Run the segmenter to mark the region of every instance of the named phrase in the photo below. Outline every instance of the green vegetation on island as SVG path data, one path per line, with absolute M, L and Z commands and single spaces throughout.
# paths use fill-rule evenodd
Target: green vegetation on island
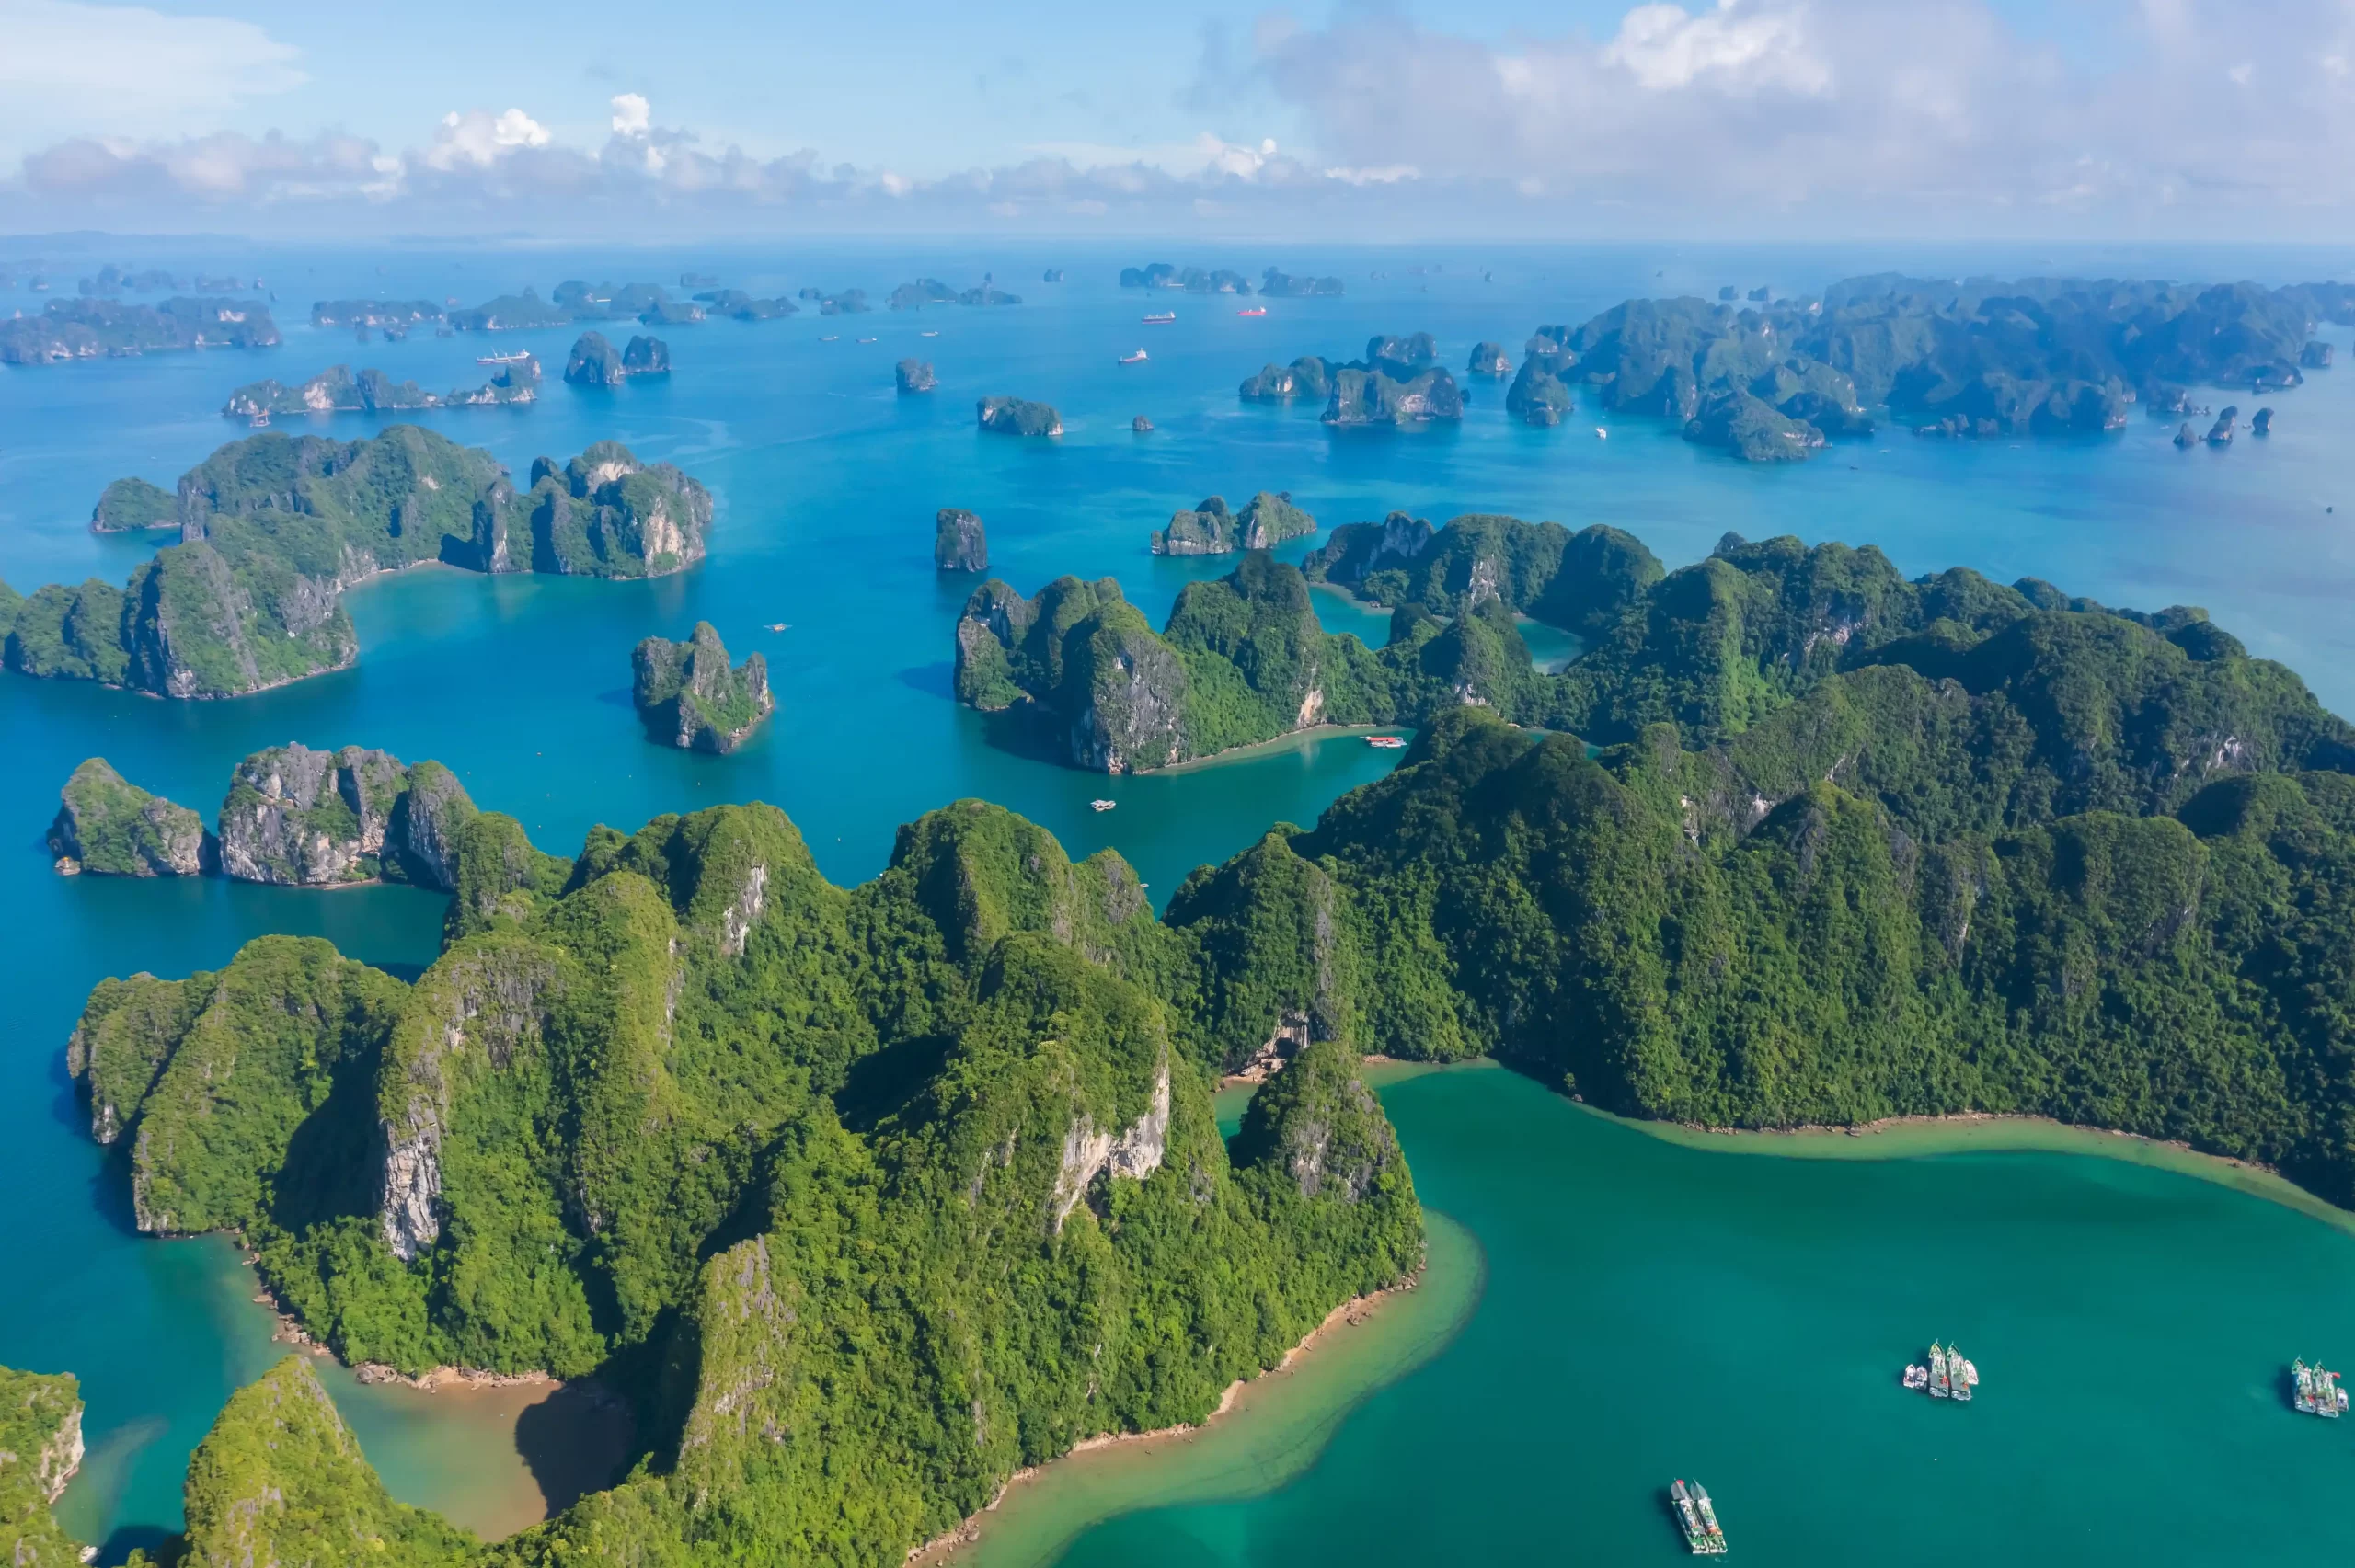
M 0 320 L 0 363 L 28 365 L 178 349 L 275 347 L 281 339 L 266 306 L 252 300 L 174 297 L 154 306 L 98 297 L 48 302 L 40 314 Z
M 745 322 L 753 322 L 776 319 L 798 314 L 798 308 L 791 299 L 784 296 L 756 297 L 741 290 L 712 289 L 696 293 L 693 298 L 707 306 L 710 315 Z
M 314 326 L 405 329 L 413 326 L 442 322 L 445 318 L 444 307 L 426 300 L 398 301 L 348 299 L 314 302 L 309 318 Z
M 1335 427 L 1398 426 L 1462 418 L 1462 390 L 1437 360 L 1437 346 L 1428 332 L 1409 336 L 1378 335 L 1369 340 L 1363 360 L 1342 362 L 1305 355 L 1286 368 L 1270 363 L 1241 383 L 1237 395 L 1246 400 L 1276 401 L 1321 396 L 1327 398 L 1323 421 Z
M 977 401 L 977 420 L 982 431 L 1031 437 L 1062 435 L 1063 428 L 1059 413 L 1050 405 L 1012 396 L 986 396 Z
M 180 527 L 177 495 L 140 477 L 126 477 L 110 482 L 104 489 L 92 512 L 91 526 L 94 532 L 104 532 Z
M 775 708 L 763 654 L 753 653 L 733 669 L 719 634 L 706 622 L 697 622 L 688 641 L 673 642 L 656 635 L 643 639 L 633 651 L 633 702 L 651 738 L 683 749 L 725 753 L 734 750 Z
M 602 334 L 593 330 L 584 333 L 571 348 L 562 377 L 569 384 L 615 386 L 635 376 L 668 374 L 671 369 L 670 351 L 662 339 L 642 335 L 630 337 L 625 349 L 618 349 Z
M 949 303 L 989 306 L 1017 305 L 1022 303 L 1020 296 L 996 289 L 986 279 L 982 284 L 961 292 L 935 279 L 921 278 L 912 282 L 896 287 L 887 300 L 887 307 L 892 310 L 922 309 L 926 304 Z
M 76 870 L 96 874 L 140 876 L 199 875 L 205 867 L 209 837 L 197 813 L 128 783 L 103 759 L 90 758 L 77 767 L 61 792 L 61 807 L 47 834 L 49 852 Z
M 308 381 L 292 388 L 271 378 L 236 388 L 223 408 L 224 417 L 264 423 L 273 415 L 399 411 L 452 406 L 527 404 L 535 401 L 541 372 L 536 359 L 529 358 L 502 367 L 483 386 L 439 395 L 427 392 L 413 381 L 396 383 L 383 371 L 366 367 L 355 377 L 346 365 L 335 365 Z
M 456 864 L 469 828 L 479 814 L 457 778 L 436 761 L 408 766 L 384 750 L 350 746 L 329 752 L 294 743 L 253 753 L 237 764 L 218 817 L 218 864 L 231 879 L 287 886 L 327 887 L 382 878 L 454 892 L 459 887 Z
M 1343 280 L 1336 277 L 1297 277 L 1283 273 L 1272 266 L 1265 269 L 1259 290 L 1262 295 L 1271 297 L 1333 297 L 1344 293 Z
M 580 855 L 480 910 L 461 892 L 442 957 L 413 986 L 339 956 L 322 941 L 262 937 L 215 975 L 107 981 L 93 993 L 70 1050 L 97 1137 L 129 1150 L 135 1211 L 149 1230 L 237 1230 L 281 1304 L 350 1361 L 603 1373 L 638 1391 L 652 1448 L 627 1481 L 487 1551 L 385 1500 L 297 1360 L 236 1398 L 191 1470 L 188 1548 L 284 1562 L 331 1552 L 321 1533 L 394 1561 L 614 1564 L 789 1550 L 807 1562 L 886 1568 L 990 1502 L 1008 1475 L 1095 1435 L 1202 1421 L 1232 1381 L 1274 1365 L 1338 1304 L 1407 1277 L 1421 1260 L 1421 1215 L 1394 1136 L 1343 1041 L 1301 1041 L 1229 1151 L 1212 1108 L 1215 1052 L 1200 1031 L 1201 943 L 1154 917 L 1132 869 L 1109 851 L 1075 865 L 1047 833 L 1003 810 L 969 800 L 904 827 L 885 874 L 849 891 L 825 883 L 791 823 L 768 807 L 726 807 L 590 837 Z
M 895 383 L 897 391 L 902 395 L 927 393 L 936 389 L 937 379 L 932 363 L 907 357 L 898 361 L 895 367 Z
M 1154 532 L 1149 543 L 1152 554 L 1168 555 L 1218 555 L 1268 549 L 1289 539 L 1313 534 L 1317 527 L 1312 515 L 1292 503 L 1289 493 L 1277 494 L 1264 491 L 1257 493 L 1239 513 L 1230 512 L 1223 497 L 1209 497 L 1194 509 L 1175 513 L 1166 528 Z
M 703 486 L 668 464 L 644 465 L 617 442 L 598 442 L 560 468 L 547 457 L 534 463 L 531 491 L 519 496 L 495 458 L 415 426 L 396 426 L 355 441 L 267 433 L 225 445 L 181 478 L 172 502 L 181 541 L 161 550 L 120 589 L 101 581 L 44 587 L 18 603 L 11 592 L 0 605 L 7 667 L 29 676 L 89 680 L 180 699 L 246 694 L 351 664 L 358 644 L 341 592 L 370 576 L 434 560 L 478 571 L 532 571 L 602 577 L 646 577 L 679 570 L 702 559 L 713 506 Z M 139 519 L 159 527 L 162 487 L 118 481 L 95 509 L 94 527 Z
M 0 1367 L 0 1555 L 15 1568 L 81 1568 L 84 1549 L 58 1525 L 51 1510 L 84 1459 L 83 1408 L 76 1379 L 72 1375 L 40 1375 Z

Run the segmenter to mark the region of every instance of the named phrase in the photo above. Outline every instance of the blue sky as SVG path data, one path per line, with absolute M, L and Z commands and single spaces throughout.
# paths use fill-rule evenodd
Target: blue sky
M 616 224 L 648 200 L 700 227 L 1271 226 L 1311 214 L 1343 228 L 1467 223 L 1504 235 L 1894 233 L 2211 235 L 2222 222 L 2266 237 L 2346 237 L 2355 165 L 2355 11 L 2347 0 L 1474 0 L 1296 7 L 1236 3 L 1116 6 L 904 0 L 886 10 L 718 3 L 663 12 L 602 0 L 495 6 L 421 0 L 397 11 L 275 0 L 120 6 L 81 0 L 0 0 L 0 226 L 392 227 L 501 211 L 525 220 Z

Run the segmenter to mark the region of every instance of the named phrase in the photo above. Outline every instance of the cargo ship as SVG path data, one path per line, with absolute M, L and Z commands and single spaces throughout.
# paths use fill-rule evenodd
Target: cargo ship
M 1268 314 L 1265 307 L 1255 307 L 1236 311 L 1236 315 L 1240 317 L 1262 317 Z
M 480 357 L 475 361 L 479 365 L 503 365 L 518 363 L 532 357 L 529 351 L 519 351 L 501 353 Z
M 2317 1363 L 2310 1366 L 2302 1360 L 2292 1360 L 2293 1406 L 2302 1413 L 2335 1419 L 2349 1410 L 2349 1399 L 2348 1391 L 2338 1387 L 2339 1374 L 2326 1370 Z
M 1726 1538 L 1717 1519 L 1706 1488 L 1696 1482 L 1689 1483 L 1679 1478 L 1671 1484 L 1671 1496 L 1679 1524 L 1693 1553 L 1702 1555 L 1723 1555 L 1727 1550 Z
M 1149 358 L 1144 349 L 1139 348 L 1131 354 L 1120 357 L 1118 362 L 1124 365 L 1143 362 Z
M 1161 325 L 1173 324 L 1177 318 L 1175 311 L 1146 314 L 1142 318 L 1143 323 L 1148 325 Z

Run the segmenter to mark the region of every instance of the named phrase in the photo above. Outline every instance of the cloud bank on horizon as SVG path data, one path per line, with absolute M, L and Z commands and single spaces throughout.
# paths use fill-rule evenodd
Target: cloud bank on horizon
M 0 224 L 238 228 L 292 233 L 459 225 L 623 234 L 656 209 L 706 228 L 1032 226 L 1063 230 L 1322 224 L 1348 237 L 1441 223 L 1494 235 L 1582 233 L 2065 233 L 2127 225 L 2150 235 L 2321 237 L 2344 234 L 2355 189 L 2355 3 L 2276 0 L 2257 7 L 2197 0 L 2062 0 L 2097 44 L 2072 51 L 2018 27 L 1993 0 L 1646 0 L 1593 34 L 1494 39 L 1423 24 L 1395 6 L 1348 4 L 1319 26 L 1263 14 L 1240 51 L 1212 33 L 1176 111 L 1251 128 L 1140 143 L 1042 141 L 1005 160 L 967 167 L 822 160 L 813 150 L 765 155 L 663 119 L 660 99 L 637 90 L 602 95 L 603 134 L 559 134 L 546 105 L 473 105 L 421 115 L 408 145 L 331 128 L 188 130 L 305 82 L 304 54 L 250 23 L 55 0 L 0 0 L 0 85 L 22 157 L 0 180 Z M 89 30 L 99 13 L 130 45 L 88 64 Z

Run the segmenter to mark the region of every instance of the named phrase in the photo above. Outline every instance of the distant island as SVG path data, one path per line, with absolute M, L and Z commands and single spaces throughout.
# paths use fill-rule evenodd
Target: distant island
M 1201 294 L 1249 295 L 1255 292 L 1246 275 L 1234 270 L 1160 263 L 1121 269 L 1118 278 L 1122 288 L 1162 289 Z M 1266 269 L 1258 292 L 1270 297 L 1325 295 L 1339 295 L 1344 286 L 1338 278 L 1294 278 L 1270 267 Z
M 1026 436 L 1060 436 L 1063 428 L 1059 413 L 1050 405 L 1012 396 L 986 396 L 977 401 L 978 426 L 982 431 Z
M 928 362 L 907 357 L 898 361 L 895 367 L 895 383 L 898 393 L 904 395 L 929 393 L 936 388 L 937 381 L 933 365 Z
M 720 635 L 706 622 L 697 622 L 689 640 L 674 642 L 654 635 L 642 640 L 633 651 L 633 703 L 651 738 L 683 749 L 724 754 L 737 749 L 775 708 L 763 654 L 753 653 L 740 666 L 731 667 Z
M 1287 401 L 1300 397 L 1325 397 L 1324 422 L 1334 427 L 1401 426 L 1463 418 L 1462 390 L 1437 360 L 1437 343 L 1428 332 L 1407 336 L 1378 335 L 1369 340 L 1363 359 L 1339 362 L 1305 355 L 1287 367 L 1270 363 L 1240 384 L 1237 395 L 1248 401 Z
M 265 304 L 245 299 L 173 297 L 153 306 L 96 297 L 50 301 L 39 314 L 0 321 L 0 363 L 29 365 L 193 349 L 276 347 L 281 338 Z
M 1018 305 L 1023 303 L 1019 296 L 995 289 L 987 281 L 962 292 L 933 279 L 923 278 L 894 288 L 887 302 L 888 308 L 895 311 L 919 309 L 928 304 L 952 304 L 993 306 Z
M 757 297 L 740 290 L 712 288 L 695 294 L 694 299 L 706 306 L 710 315 L 747 322 L 778 319 L 798 314 L 798 306 L 787 296 Z
M 397 301 L 353 299 L 314 302 L 309 317 L 314 326 L 323 327 L 404 328 L 444 321 L 445 307 L 427 300 Z
M 394 383 L 382 370 L 365 368 L 355 377 L 346 365 L 335 365 L 302 384 L 291 388 L 273 379 L 249 383 L 233 393 L 222 410 L 224 417 L 264 424 L 274 415 L 396 411 L 457 406 L 481 406 L 528 404 L 536 400 L 541 373 L 537 359 L 529 356 L 499 369 L 483 386 L 439 395 L 426 392 L 414 382 Z
M 872 308 L 865 290 L 848 289 L 837 293 L 826 293 L 813 287 L 805 287 L 799 291 L 799 299 L 814 303 L 821 315 L 868 313 Z
M 416 427 L 398 425 L 354 442 L 270 432 L 223 446 L 168 491 L 144 483 L 111 485 L 96 509 L 93 526 L 162 527 L 159 498 L 169 494 L 178 535 L 119 588 L 99 579 L 43 587 L 27 599 L 0 583 L 6 667 L 27 676 L 89 681 L 177 699 L 247 694 L 352 664 L 359 647 L 341 592 L 376 574 L 434 560 L 472 570 L 628 578 L 677 572 L 702 560 L 713 507 L 705 487 L 669 464 L 643 464 L 619 442 L 599 441 L 563 465 L 546 456 L 533 463 L 529 488 L 520 493 L 492 455 Z
M 592 330 L 577 339 L 569 354 L 563 378 L 569 384 L 612 387 L 636 377 L 670 374 L 672 366 L 669 348 L 663 340 L 649 336 L 632 336 L 625 349 L 618 349 L 601 333 Z
M 1290 539 L 1315 533 L 1316 526 L 1314 517 L 1292 503 L 1289 495 L 1260 491 L 1237 513 L 1230 512 L 1223 497 L 1206 498 L 1194 509 L 1175 513 L 1166 528 L 1154 532 L 1149 542 L 1152 554 L 1162 555 L 1219 555 L 1267 549 Z
M 2187 384 L 2276 390 L 2297 386 L 2313 362 L 2311 335 L 2318 322 L 2355 323 L 2355 284 L 2184 286 L 2166 283 L 2057 280 L 1940 281 L 1888 274 L 1843 280 L 1818 300 L 1790 298 L 1742 308 L 1694 299 L 1630 300 L 1578 326 L 1541 326 L 1533 334 L 1507 406 L 1530 423 L 1558 423 L 1580 394 L 1608 411 L 1669 418 L 1693 441 L 1751 461 L 1792 461 L 1843 437 L 1870 434 L 1877 407 L 1925 435 L 1983 437 L 2096 432 L 2120 428 L 2138 401 L 2165 416 L 2183 412 Z

